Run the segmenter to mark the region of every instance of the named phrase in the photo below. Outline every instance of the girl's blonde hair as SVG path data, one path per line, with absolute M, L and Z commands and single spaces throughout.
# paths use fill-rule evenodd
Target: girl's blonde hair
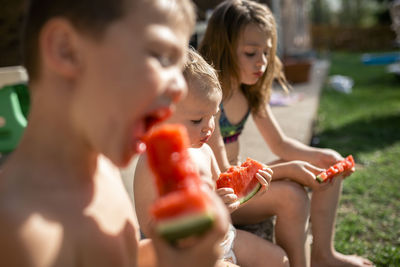
M 276 55 L 277 43 L 276 23 L 272 13 L 268 7 L 262 4 L 249 0 L 226 0 L 217 6 L 209 20 L 206 32 L 198 50 L 208 62 L 214 65 L 219 74 L 224 99 L 229 98 L 232 93 L 232 88 L 240 83 L 240 66 L 238 66 L 236 51 L 238 45 L 238 41 L 246 26 L 252 24 L 256 25 L 266 32 L 270 36 L 272 45 L 267 57 L 268 63 L 267 69 L 254 86 L 241 84 L 241 89 L 248 101 L 252 112 L 259 115 L 263 115 L 265 111 L 265 107 L 269 100 L 273 80 L 276 77 L 283 87 L 287 90 L 286 83 L 282 69 L 282 64 Z

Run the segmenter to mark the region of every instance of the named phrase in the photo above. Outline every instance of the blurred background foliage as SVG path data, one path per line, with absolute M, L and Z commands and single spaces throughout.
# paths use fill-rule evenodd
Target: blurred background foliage
M 392 25 L 389 8 L 394 0 L 308 0 L 310 16 L 312 48 L 318 51 L 334 50 L 351 51 L 382 51 L 395 49 L 397 45 L 395 42 L 396 37 L 391 25 Z
M 311 19 L 313 24 L 318 25 L 322 24 L 348 26 L 370 27 L 378 25 L 390 25 L 391 21 L 389 11 L 389 6 L 394 0 L 315 0 L 310 0 L 311 10 Z

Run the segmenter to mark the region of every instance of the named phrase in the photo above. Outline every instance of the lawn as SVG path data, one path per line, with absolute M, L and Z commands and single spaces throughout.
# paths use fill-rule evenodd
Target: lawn
M 324 86 L 321 96 L 317 123 L 315 129 L 315 135 L 320 142 L 316 146 L 333 148 L 343 155 L 353 154 L 357 163 L 357 171 L 344 182 L 342 196 L 338 212 L 335 241 L 336 250 L 348 254 L 356 253 L 368 257 L 378 266 L 400 266 L 400 79 L 386 72 L 385 66 L 366 66 L 361 63 L 361 54 L 349 53 L 333 53 L 331 57 L 331 64 L 330 75 L 339 74 L 351 77 L 355 82 L 352 94 L 346 94 L 330 90 L 328 86 Z

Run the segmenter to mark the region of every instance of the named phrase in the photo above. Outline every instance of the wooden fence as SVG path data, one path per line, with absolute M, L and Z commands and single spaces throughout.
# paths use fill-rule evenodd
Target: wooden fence
M 368 51 L 391 50 L 395 49 L 395 41 L 396 37 L 394 32 L 390 26 L 376 26 L 368 28 L 335 26 L 323 25 L 312 25 L 311 29 L 312 47 L 317 50 L 338 50 L 361 51 Z

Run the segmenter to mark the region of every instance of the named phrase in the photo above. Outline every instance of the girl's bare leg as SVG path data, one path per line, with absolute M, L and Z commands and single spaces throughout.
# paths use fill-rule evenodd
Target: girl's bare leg
M 241 267 L 261 267 L 266 266 L 285 267 L 289 267 L 289 261 L 287 256 L 283 249 L 276 245 L 255 235 L 245 231 L 237 230 L 237 235 L 234 242 L 234 252 L 236 256 L 238 263 Z
M 334 179 L 331 187 L 326 190 L 317 191 L 313 192 L 311 203 L 311 217 L 313 240 L 311 258 L 311 266 L 314 267 L 322 266 L 326 267 L 333 266 L 369 266 L 373 265 L 370 261 L 361 257 L 353 255 L 344 255 L 334 250 L 334 234 L 336 213 L 339 199 L 342 187 L 342 179 Z
M 257 196 L 245 205 L 234 212 L 232 216 L 234 224 L 252 224 L 260 222 L 273 215 L 277 215 L 275 230 L 276 243 L 284 249 L 289 258 L 290 266 L 297 267 L 306 267 L 305 245 L 309 215 L 310 203 L 308 196 L 304 188 L 297 183 L 285 180 L 274 181 L 265 193 L 261 196 Z

